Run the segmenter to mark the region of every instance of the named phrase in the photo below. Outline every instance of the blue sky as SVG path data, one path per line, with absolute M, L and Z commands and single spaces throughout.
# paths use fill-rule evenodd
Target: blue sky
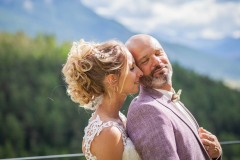
M 226 76 L 231 74 L 235 77 L 239 77 L 239 60 L 240 51 L 239 53 L 240 27 L 240 0 L 235 1 L 231 0 L 111 0 L 75 0 L 75 2 L 81 2 L 103 17 L 116 20 L 127 27 L 130 31 L 147 33 L 157 35 L 160 40 L 171 40 L 171 42 L 181 43 L 195 49 L 200 49 L 201 53 L 209 53 L 210 58 L 207 58 L 208 62 L 213 58 L 210 57 L 215 56 L 222 61 L 211 62 L 208 64 L 216 64 L 213 71 L 214 75 L 218 74 L 219 77 L 224 77 L 226 80 Z M 33 12 L 38 7 L 34 0 L 22 0 L 21 2 L 24 9 L 29 12 Z M 57 0 L 42 0 L 47 6 L 52 6 L 59 2 Z M 228 78 L 230 83 L 240 88 L 239 84 L 239 79 Z M 198 65 L 194 66 L 194 65 L 190 68 L 200 68 L 202 72 L 200 73 L 206 73 L 210 69 Z M 201 62 L 206 65 L 206 57 L 202 55 L 202 59 L 197 59 L 197 61 Z M 16 0 L 3 0 L 7 3 Z M 63 14 L 68 10 L 62 10 Z M 225 74 L 227 70 L 230 74 Z M 233 39 L 224 39 L 229 37 Z M 217 40 L 215 41 L 207 41 L 209 40 Z M 103 27 L 106 24 L 102 23 Z M 70 4 L 72 1 L 68 0 Z
M 240 37 L 240 0 L 116 0 L 112 1 L 108 0 L 81 0 L 85 5 L 95 10 L 99 14 L 105 17 L 117 20 L 131 30 L 136 32 L 153 33 L 153 32 L 162 34 L 170 38 L 180 37 L 186 40 L 204 39 L 213 40 L 220 40 L 228 37 L 239 39 Z

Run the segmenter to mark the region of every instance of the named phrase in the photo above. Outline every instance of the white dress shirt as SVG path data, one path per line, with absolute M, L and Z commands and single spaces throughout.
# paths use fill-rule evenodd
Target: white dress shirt
M 191 124 L 195 127 L 196 125 L 194 121 L 187 111 L 183 108 L 183 107 L 179 102 L 179 101 L 175 102 L 172 103 L 176 104 L 177 109 L 182 112 L 184 116 L 188 119 Z M 171 100 L 174 93 L 175 93 L 174 89 L 173 91 L 169 91 L 160 89 L 154 89 L 160 92 L 164 95 Z

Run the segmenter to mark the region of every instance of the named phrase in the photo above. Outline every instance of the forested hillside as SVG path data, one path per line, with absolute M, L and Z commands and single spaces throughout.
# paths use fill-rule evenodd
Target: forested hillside
M 62 79 L 61 68 L 66 59 L 71 43 L 56 44 L 55 37 L 47 35 L 39 35 L 32 39 L 28 37 L 23 33 L 10 34 L 8 33 L 0 33 L 0 137 L 0 158 L 5 158 L 29 156 L 40 156 L 56 154 L 64 154 L 81 153 L 81 146 L 83 134 L 83 130 L 86 125 L 91 112 L 79 108 L 77 104 L 73 103 L 67 95 L 65 85 Z M 226 87 L 220 82 L 213 81 L 207 77 L 200 76 L 193 72 L 185 69 L 177 64 L 173 64 L 174 72 L 174 86 L 175 90 L 182 89 L 182 101 L 192 112 L 199 122 L 199 124 L 210 131 L 218 137 L 220 141 L 240 140 L 240 115 L 240 93 Z M 240 159 L 240 145 L 223 145 L 224 160 L 235 160 Z M 127 107 L 134 95 L 128 97 L 127 101 L 122 109 L 123 113 L 127 114 Z

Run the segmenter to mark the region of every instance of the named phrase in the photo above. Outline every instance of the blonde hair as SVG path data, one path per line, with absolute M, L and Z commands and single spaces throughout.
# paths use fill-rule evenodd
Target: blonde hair
M 78 42 L 74 42 L 68 55 L 67 60 L 63 67 L 62 72 L 64 76 L 65 81 L 67 85 L 67 92 L 70 96 L 73 101 L 80 104 L 80 106 L 90 109 L 94 110 L 97 104 L 101 99 L 102 95 L 108 92 L 104 83 L 105 76 L 109 74 L 115 74 L 120 78 L 121 74 L 125 75 L 122 82 L 120 92 L 125 80 L 128 68 L 127 61 L 126 49 L 124 45 L 120 42 L 113 40 L 102 43 L 86 42 L 83 39 Z

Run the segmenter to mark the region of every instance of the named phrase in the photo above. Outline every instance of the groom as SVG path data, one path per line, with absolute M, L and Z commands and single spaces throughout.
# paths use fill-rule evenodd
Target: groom
M 127 125 L 127 131 L 136 148 L 143 160 L 194 160 L 217 159 L 221 159 L 222 149 L 217 139 L 214 135 L 202 128 L 199 128 L 198 123 L 190 112 L 179 100 L 178 94 L 174 94 L 175 92 L 172 86 L 172 76 L 173 70 L 168 58 L 162 47 L 156 39 L 148 35 L 141 34 L 130 37 L 126 44 L 127 47 L 132 54 L 135 60 L 137 65 L 142 71 L 144 75 L 141 79 L 141 87 L 139 96 L 135 98 L 129 107 Z

